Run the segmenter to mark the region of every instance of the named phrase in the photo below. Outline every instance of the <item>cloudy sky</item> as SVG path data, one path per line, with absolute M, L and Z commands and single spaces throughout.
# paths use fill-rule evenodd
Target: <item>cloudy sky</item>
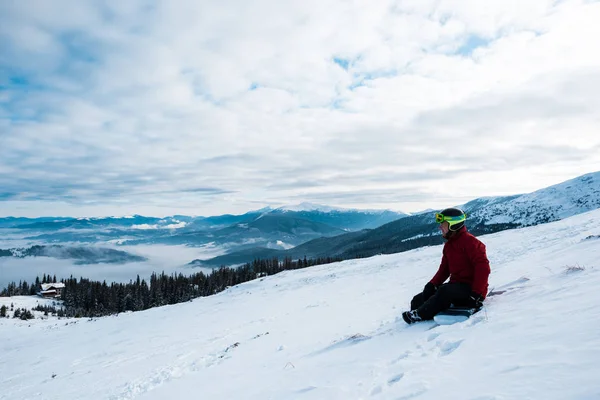
M 600 35 L 600 3 L 596 1 L 496 0 L 431 1 L 253 0 L 118 0 L 91 1 L 69 0 L 0 1 L 0 216 L 166 214 L 214 215 L 306 201 L 348 208 L 386 208 L 409 211 L 459 204 L 477 197 L 528 192 L 600 169 L 600 56 L 597 40 Z

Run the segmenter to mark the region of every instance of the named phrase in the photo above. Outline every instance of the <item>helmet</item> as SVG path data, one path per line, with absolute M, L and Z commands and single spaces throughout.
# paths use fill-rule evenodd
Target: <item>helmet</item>
M 440 212 L 435 214 L 436 222 L 441 224 L 442 222 L 446 221 L 448 222 L 450 231 L 456 231 L 462 228 L 466 219 L 466 215 L 461 209 L 455 208 L 447 208 Z

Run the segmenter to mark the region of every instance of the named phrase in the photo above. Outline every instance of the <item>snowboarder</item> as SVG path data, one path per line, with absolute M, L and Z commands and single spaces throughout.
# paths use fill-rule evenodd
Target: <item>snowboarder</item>
M 435 214 L 436 221 L 443 237 L 446 241 L 443 248 L 443 255 L 439 269 L 433 278 L 425 286 L 423 292 L 416 295 L 411 302 L 411 310 L 402 313 L 403 319 L 409 324 L 423 320 L 431 320 L 438 313 L 452 306 L 480 308 L 487 294 L 490 268 L 485 245 L 474 236 L 468 232 L 465 225 L 466 215 L 462 210 L 455 208 L 449 208 Z M 449 283 L 444 283 L 449 276 Z

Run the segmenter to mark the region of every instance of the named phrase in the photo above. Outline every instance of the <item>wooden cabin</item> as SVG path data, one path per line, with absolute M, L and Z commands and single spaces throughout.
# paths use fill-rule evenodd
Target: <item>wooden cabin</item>
M 49 283 L 41 284 L 41 291 L 37 293 L 40 297 L 49 298 L 60 298 L 62 294 L 62 291 L 65 287 L 64 283 L 58 282 L 60 283 Z

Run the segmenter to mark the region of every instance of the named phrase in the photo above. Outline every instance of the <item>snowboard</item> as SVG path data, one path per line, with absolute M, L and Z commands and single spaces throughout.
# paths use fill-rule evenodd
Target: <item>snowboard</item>
M 434 321 L 440 325 L 450 325 L 455 323 L 464 322 L 481 309 L 482 308 L 456 307 L 452 305 L 449 309 L 441 312 L 434 316 Z M 518 279 L 493 289 L 488 293 L 487 298 L 499 295 L 519 289 L 523 288 L 522 284 L 526 283 L 530 279 L 526 277 L 522 277 Z
M 434 320 L 437 324 L 442 325 L 450 325 L 456 323 L 463 322 L 470 318 L 470 316 L 474 314 L 480 310 L 479 308 L 474 308 L 456 307 L 452 306 L 449 308 L 441 312 L 434 316 Z

